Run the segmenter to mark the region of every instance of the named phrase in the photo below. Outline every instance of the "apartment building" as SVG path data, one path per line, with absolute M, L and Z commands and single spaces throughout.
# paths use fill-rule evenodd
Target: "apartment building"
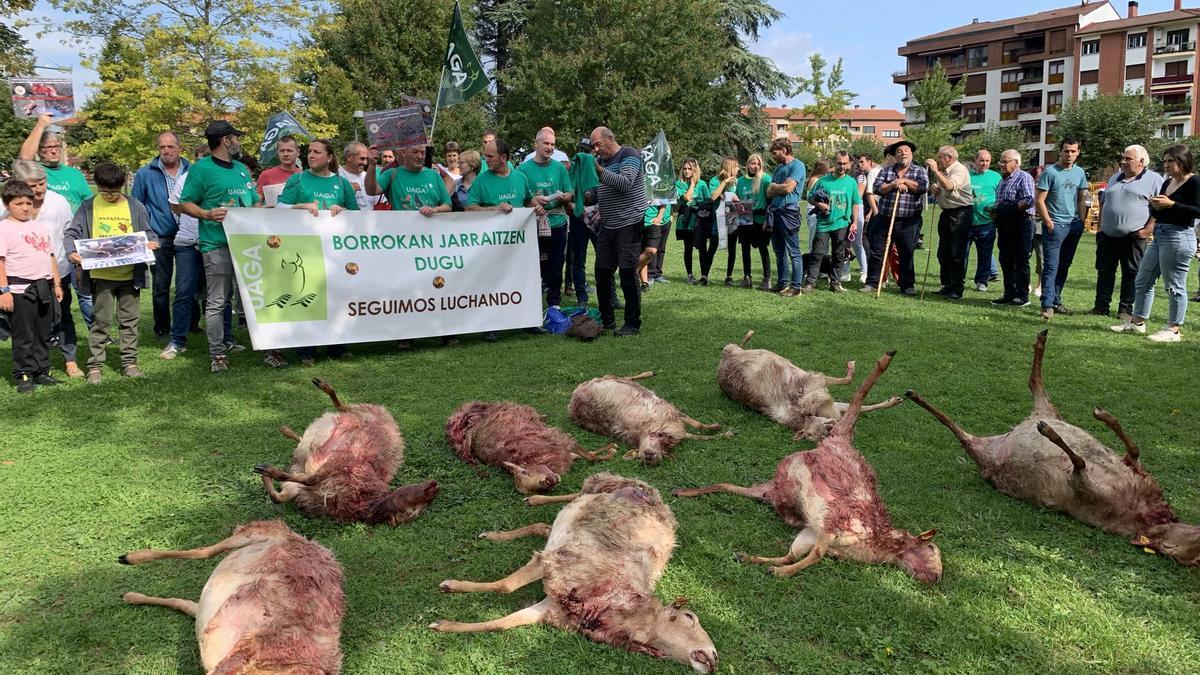
M 873 105 L 865 108 L 857 106 L 836 117 L 840 126 L 850 132 L 852 138 L 873 137 L 882 142 L 888 144 L 898 141 L 903 137 L 902 125 L 906 115 L 898 110 L 877 108 Z M 799 109 L 772 107 L 764 107 L 763 111 L 768 120 L 771 138 L 786 136 L 793 142 L 800 140 L 794 131 L 794 126 L 810 126 L 816 123 L 813 118 L 804 116 Z
M 1084 2 L 1070 6 L 1006 20 L 979 21 L 911 40 L 897 50 L 906 60 L 906 70 L 893 73 L 893 81 L 906 87 L 904 106 L 907 124 L 920 123 L 915 111 L 916 102 L 911 93 L 912 87 L 940 62 L 952 82 L 964 81 L 965 93 L 953 106 L 966 121 L 961 134 L 965 137 L 980 130 L 989 122 L 1022 128 L 1028 144 L 1024 150 L 1026 165 L 1055 161 L 1057 157 L 1054 130 L 1056 115 L 1066 98 L 1077 94 L 1079 49 L 1076 34 L 1081 28 L 1122 19 L 1108 1 Z
M 1129 2 L 1126 18 L 1085 25 L 1076 32 L 1075 59 L 1076 63 L 1074 95 L 1128 91 L 1144 94 L 1164 107 L 1163 135 L 1168 138 L 1179 138 L 1196 134 L 1198 129 L 1196 99 L 1197 36 L 1200 32 L 1200 9 L 1183 9 L 1181 0 L 1175 0 L 1174 10 L 1139 16 L 1137 2 Z

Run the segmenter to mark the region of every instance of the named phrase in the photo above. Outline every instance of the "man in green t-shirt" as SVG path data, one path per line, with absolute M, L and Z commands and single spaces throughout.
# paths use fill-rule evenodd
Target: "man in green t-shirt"
M 67 199 L 73 212 L 78 209 L 82 202 L 93 197 L 93 192 L 82 172 L 68 165 L 62 135 L 46 130 L 53 122 L 53 118 L 48 114 L 41 115 L 20 148 L 19 159 L 28 160 L 37 159 L 45 169 L 47 188 Z
M 552 128 L 544 127 L 538 133 L 535 139 L 533 156 L 521 164 L 516 170 L 528 179 L 532 195 L 531 202 L 539 219 L 546 218 L 550 231 L 550 237 L 539 237 L 539 247 L 542 251 L 541 257 L 541 279 L 547 290 L 546 298 L 548 306 L 560 305 L 567 238 L 567 218 L 565 205 L 573 205 L 573 187 L 567 168 L 560 162 L 553 159 L 556 143 L 556 135 Z
M 247 167 L 236 159 L 241 155 L 240 138 L 245 132 L 235 129 L 228 121 L 218 120 L 207 125 L 205 135 L 212 154 L 193 163 L 179 200 L 180 211 L 199 220 L 199 249 L 202 255 L 208 291 L 205 310 L 206 328 L 211 360 L 211 373 L 221 373 L 228 370 L 228 353 L 245 350 L 234 342 L 231 332 L 226 330 L 223 316 L 231 300 L 235 279 L 233 262 L 222 223 L 230 206 L 250 207 L 262 203 Z
M 978 259 L 974 278 L 975 290 L 982 292 L 988 291 L 988 282 L 997 278 L 998 274 L 995 262 L 992 256 L 997 234 L 993 220 L 997 189 L 1002 179 L 999 173 L 989 168 L 992 162 L 991 152 L 981 148 L 976 155 L 970 171 L 970 179 L 974 203 L 972 228 L 968 231 L 968 241 L 974 241 Z M 969 267 L 969 245 L 964 259 L 964 268 Z
M 371 196 L 386 194 L 392 210 L 403 211 L 417 210 L 424 216 L 429 217 L 436 213 L 452 212 L 450 196 L 440 175 L 434 170 L 424 167 L 425 148 L 421 146 L 400 149 L 399 159 L 401 166 L 383 171 L 377 178 L 375 172 L 375 152 L 370 155 L 366 169 L 365 182 L 366 193 Z
M 852 161 L 848 152 L 842 151 L 837 154 L 833 163 L 832 172 L 821 177 L 809 193 L 809 201 L 817 212 L 817 227 L 812 249 L 808 257 L 805 285 L 801 289 L 802 294 L 814 291 L 823 261 L 830 257 L 829 289 L 835 293 L 843 290 L 840 280 L 841 258 L 848 236 L 856 236 L 859 231 L 862 218 L 862 202 L 857 182 L 849 173 Z

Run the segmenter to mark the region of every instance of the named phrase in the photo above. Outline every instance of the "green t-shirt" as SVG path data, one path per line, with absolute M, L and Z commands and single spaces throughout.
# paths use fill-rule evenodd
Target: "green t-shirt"
M 740 201 L 753 203 L 751 207 L 755 212 L 754 221 L 757 225 L 765 222 L 767 203 L 766 193 L 767 187 L 770 183 L 770 177 L 761 172 L 755 180 L 745 175 L 739 177 L 735 190 Z M 758 192 L 754 194 L 754 184 L 757 179 L 759 186 Z
M 488 207 L 497 206 L 501 203 L 506 203 L 516 208 L 524 206 L 532 195 L 526 175 L 518 171 L 510 171 L 508 175 L 502 177 L 490 172 L 477 176 L 468 193 L 467 206 L 474 205 Z
M 566 167 L 560 162 L 552 160 L 546 165 L 540 165 L 531 158 L 521 164 L 517 170 L 525 175 L 530 183 L 530 189 L 533 195 L 547 196 L 559 192 L 573 192 L 573 187 Z M 566 213 L 548 215 L 548 222 L 551 228 L 564 227 L 567 223 Z M 559 202 L 552 202 L 547 205 L 547 210 L 559 207 Z
M 387 196 L 392 210 L 403 211 L 414 211 L 426 206 L 434 207 L 451 204 L 450 196 L 440 175 L 434 170 L 423 167 L 415 173 L 403 167 L 397 167 L 385 171 L 378 179 L 378 184 Z
M 672 209 L 670 205 L 661 205 L 651 204 L 644 213 L 644 227 L 650 227 L 654 225 L 654 220 L 657 216 L 660 208 L 663 208 L 663 216 L 659 224 L 669 223 Z
M 700 179 L 696 184 L 691 200 L 687 202 L 688 206 L 695 207 L 710 197 L 710 191 L 707 183 Z M 693 229 L 694 219 L 684 219 L 680 218 L 676 225 L 676 230 L 690 231 Z M 689 184 L 681 179 L 676 181 L 676 193 L 681 200 L 689 188 Z
M 970 180 L 974 201 L 973 226 L 979 226 L 990 225 L 993 220 L 992 207 L 995 203 L 998 186 L 1002 179 L 1001 175 L 995 171 L 990 169 L 982 173 L 971 172 Z
M 203 209 L 211 209 L 230 206 L 249 207 L 260 201 L 248 169 L 244 164 L 234 161 L 229 168 L 217 164 L 210 155 L 193 163 L 189 169 L 187 181 L 179 198 L 180 203 L 192 203 Z M 199 219 L 199 248 L 202 253 L 228 247 L 228 240 L 221 222 Z
M 336 173 L 326 177 L 317 176 L 308 170 L 290 176 L 277 202 L 290 205 L 316 203 L 319 210 L 328 210 L 335 204 L 347 210 L 359 210 L 354 188 L 347 179 Z
M 67 199 L 71 206 L 72 212 L 77 210 L 83 201 L 95 196 L 83 174 L 77 169 L 60 163 L 57 167 L 52 167 L 42 164 L 47 176 L 47 189 L 57 193 Z
M 830 212 L 825 215 L 817 215 L 817 232 L 829 232 L 839 230 L 849 226 L 853 218 L 853 206 L 862 204 L 861 197 L 858 192 L 858 182 L 848 174 L 838 178 L 831 174 L 826 174 L 818 180 L 813 189 L 823 188 L 829 197 Z

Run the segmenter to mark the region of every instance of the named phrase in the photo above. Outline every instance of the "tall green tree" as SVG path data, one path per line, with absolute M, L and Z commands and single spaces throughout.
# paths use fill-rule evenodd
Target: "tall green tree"
M 490 65 L 496 89 L 495 97 L 492 103 L 494 115 L 502 132 L 506 129 L 507 101 L 507 84 L 503 75 L 508 69 L 513 59 L 513 47 L 523 36 L 528 20 L 531 0 L 477 0 L 473 3 L 476 20 L 473 33 L 480 49 L 479 54 L 486 68 Z
M 683 156 L 695 156 L 711 167 L 713 157 L 726 152 L 727 112 L 738 110 L 738 87 L 721 79 L 723 63 L 696 46 L 721 43 L 722 30 L 712 19 L 711 4 L 702 0 L 529 0 L 524 34 L 512 45 L 512 62 L 498 77 L 507 90 L 503 128 L 512 143 L 530 143 L 539 128 L 548 124 L 558 130 L 560 139 L 578 138 L 600 125 L 610 126 L 622 143 L 640 148 L 662 127 L 679 162 Z M 597 44 L 597 30 L 602 25 L 603 45 Z
M 991 153 L 993 161 L 993 168 L 999 169 L 997 163 L 1002 152 L 1009 149 L 1021 150 L 1026 144 L 1024 131 L 1018 126 L 1001 126 L 993 122 L 988 122 L 983 129 L 965 139 L 957 147 L 963 162 L 972 160 L 980 149 L 986 149 Z
M 33 65 L 33 55 L 26 42 L 18 32 L 16 24 L 9 19 L 19 12 L 31 10 L 33 6 L 33 0 L 0 0 L 0 77 L 25 74 L 30 73 Z
M 810 96 L 811 102 L 801 107 L 802 114 L 808 119 L 802 124 L 793 126 L 793 130 L 801 140 L 801 144 L 814 148 L 821 156 L 849 144 L 852 134 L 839 123 L 838 116 L 844 114 L 852 101 L 857 98 L 857 94 L 845 87 L 843 62 L 840 57 L 826 75 L 829 64 L 819 52 L 809 56 L 810 76 L 797 78 L 798 85 L 794 94 Z
M 1149 148 L 1155 146 L 1162 127 L 1162 107 L 1139 94 L 1115 94 L 1085 95 L 1076 100 L 1067 102 L 1058 114 L 1057 135 L 1059 139 L 1075 136 L 1081 143 L 1078 164 L 1093 178 L 1119 159 L 1125 148 L 1132 144 L 1140 144 Z
M 918 82 L 914 84 L 910 93 L 917 102 L 916 113 L 921 122 L 905 127 L 905 138 L 918 146 L 913 156 L 919 160 L 935 157 L 939 148 L 950 144 L 953 137 L 961 130 L 965 120 L 950 107 L 953 102 L 962 98 L 965 90 L 965 82 L 961 80 L 956 84 L 951 84 L 939 60 L 933 71 L 927 74 Z
M 718 13 L 713 17 L 718 22 L 724 37 L 719 51 L 712 52 L 722 60 L 722 80 L 738 88 L 739 108 L 726 112 L 727 131 L 726 140 L 729 147 L 742 155 L 765 150 L 770 139 L 770 133 L 762 107 L 765 102 L 787 95 L 795 85 L 795 80 L 779 70 L 771 59 L 751 52 L 747 44 L 757 40 L 763 31 L 785 16 L 765 0 L 721 0 Z

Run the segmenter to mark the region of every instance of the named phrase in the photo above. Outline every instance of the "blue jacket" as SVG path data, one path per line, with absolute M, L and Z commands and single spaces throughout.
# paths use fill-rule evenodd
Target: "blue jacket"
M 159 237 L 173 237 L 178 230 L 178 224 L 170 209 L 169 198 L 165 174 L 162 167 L 160 158 L 156 158 L 137 171 L 134 177 L 131 196 L 145 206 L 150 216 L 150 226 Z M 179 161 L 181 166 L 180 177 L 189 169 L 189 162 L 181 157 Z

